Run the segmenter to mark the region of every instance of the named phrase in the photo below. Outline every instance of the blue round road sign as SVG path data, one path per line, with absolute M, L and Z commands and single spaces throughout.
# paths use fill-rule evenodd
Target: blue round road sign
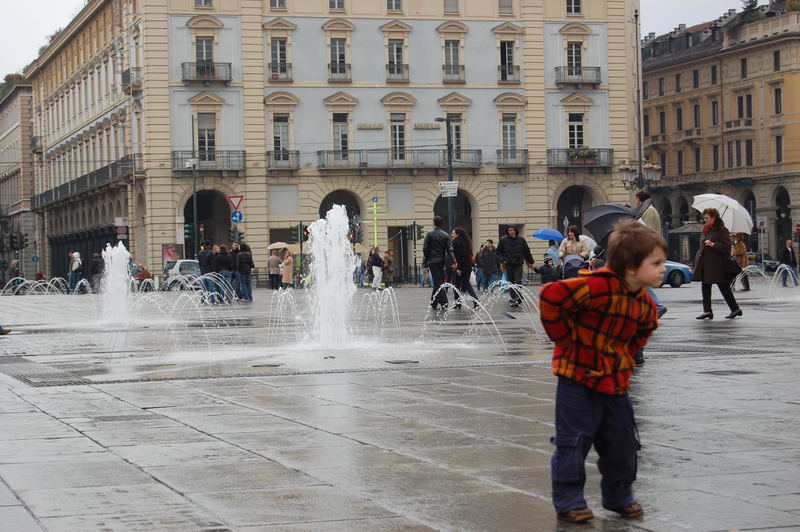
M 378 203 L 378 197 L 372 197 L 372 202 L 374 203 Z
M 239 223 L 243 221 L 244 216 L 243 212 L 238 210 L 235 210 L 231 213 L 230 218 L 233 223 Z
M 35 255 L 31 257 L 31 261 L 35 263 L 35 262 L 39 262 L 39 257 Z

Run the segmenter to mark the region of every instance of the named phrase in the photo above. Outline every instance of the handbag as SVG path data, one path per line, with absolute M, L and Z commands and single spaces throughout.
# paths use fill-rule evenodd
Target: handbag
M 723 267 L 726 278 L 732 281 L 737 276 L 743 271 L 742 269 L 732 256 L 725 262 Z

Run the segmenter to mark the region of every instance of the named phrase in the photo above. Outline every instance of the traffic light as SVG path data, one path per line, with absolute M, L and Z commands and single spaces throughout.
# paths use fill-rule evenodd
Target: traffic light
M 16 232 L 13 232 L 9 234 L 10 240 L 10 249 L 15 250 L 19 249 L 19 245 L 17 237 L 18 236 Z
M 302 228 L 302 241 L 307 241 L 309 237 L 309 233 L 308 226 L 303 225 Z
M 354 244 L 362 242 L 363 237 L 361 227 L 361 221 L 359 216 L 355 216 L 349 221 L 349 226 L 348 237 L 350 242 Z
M 235 241 L 239 242 L 243 242 L 245 233 L 237 230 L 236 233 L 236 239 Z
M 5 248 L 5 234 L 0 233 L 0 253 L 4 252 Z
M 302 232 L 302 227 L 299 223 L 298 225 L 291 226 L 291 233 L 292 241 L 296 242 L 300 242 L 302 237 L 301 230 Z
M 237 227 L 233 226 L 229 228 L 229 236 L 228 241 L 232 243 L 233 242 L 238 242 L 237 237 Z
M 28 234 L 24 232 L 21 236 L 20 240 L 21 244 L 21 249 L 23 249 L 28 247 Z
M 184 225 L 184 240 L 188 241 L 192 241 L 194 238 L 194 231 L 193 224 L 191 223 L 187 223 L 185 224 Z

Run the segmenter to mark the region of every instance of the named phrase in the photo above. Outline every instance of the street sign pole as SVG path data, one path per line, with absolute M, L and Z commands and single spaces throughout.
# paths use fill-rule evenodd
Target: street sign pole
M 414 271 L 415 277 L 418 273 L 417 254 L 417 225 L 415 220 L 413 223 L 412 241 L 413 243 L 414 267 Z
M 373 197 L 372 200 L 373 222 L 373 246 L 376 247 L 378 246 L 378 201 L 378 197 Z
M 448 181 L 453 181 L 453 167 L 452 163 L 453 149 L 451 127 L 451 119 L 448 114 L 446 117 L 446 132 L 447 154 L 447 175 Z M 454 228 L 454 199 L 452 196 L 448 196 L 447 200 L 448 210 L 448 220 L 449 232 L 452 232 Z

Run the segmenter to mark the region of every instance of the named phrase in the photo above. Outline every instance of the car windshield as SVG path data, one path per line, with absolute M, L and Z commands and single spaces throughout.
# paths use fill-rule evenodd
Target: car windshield
M 193 261 L 191 262 L 185 262 L 181 264 L 180 269 L 180 273 L 184 275 L 200 275 L 200 270 L 199 263 Z
M 165 271 L 172 270 L 174 267 L 177 261 L 173 260 L 167 262 L 164 268 Z

